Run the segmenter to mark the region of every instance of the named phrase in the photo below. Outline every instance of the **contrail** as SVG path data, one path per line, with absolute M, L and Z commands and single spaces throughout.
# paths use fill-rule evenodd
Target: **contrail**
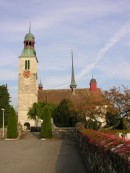
M 117 43 L 128 33 L 130 32 L 130 21 L 128 22 L 124 25 L 124 26 L 119 29 L 117 33 L 112 36 L 106 43 L 99 51 L 97 54 L 95 61 L 93 63 L 89 64 L 82 70 L 80 72 L 77 76 L 76 74 L 76 81 L 78 81 L 87 74 L 93 69 L 94 69 L 97 63 L 103 58 L 104 58 L 104 55 Z M 56 89 L 61 88 L 66 88 L 64 87 L 68 86 L 68 84 L 64 84 L 58 87 L 56 87 Z
M 128 33 L 130 32 L 130 21 L 128 22 L 127 22 L 124 26 L 120 28 L 118 32 L 108 40 L 108 41 L 104 46 L 104 47 L 100 49 L 97 55 L 96 59 L 93 63 L 89 64 L 82 70 L 81 71 L 76 77 L 77 82 L 79 80 L 93 69 L 94 69 L 97 63 L 104 57 L 105 53 L 106 53 L 118 42 Z

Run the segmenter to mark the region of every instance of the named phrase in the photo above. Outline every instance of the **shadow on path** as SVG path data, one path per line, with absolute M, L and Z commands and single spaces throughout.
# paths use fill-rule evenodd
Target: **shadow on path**
M 56 169 L 55 173 L 87 173 L 86 168 L 82 159 L 76 142 L 75 141 L 67 140 L 63 140 L 63 142 L 62 142 L 58 157 L 56 167 Z
M 25 167 L 28 170 L 28 173 L 32 173 L 36 172 L 36 170 L 40 173 L 44 172 L 49 173 L 87 173 L 85 165 L 81 157 L 76 141 L 69 140 L 53 139 L 40 140 L 40 133 L 36 132 L 27 132 L 27 134 L 24 139 L 23 142 L 25 142 L 24 145 L 24 149 L 26 149 L 26 162 L 24 158 L 24 162 L 25 166 L 21 168 L 21 172 L 20 173 L 25 171 Z M 30 167 L 27 166 L 29 163 Z M 36 159 L 32 159 L 36 157 Z M 30 170 L 33 172 L 29 172 Z M 30 144 L 31 142 L 31 146 Z M 31 159 L 31 163 L 30 161 Z
M 23 138 L 27 140 L 31 139 L 29 140 L 34 140 L 38 139 L 39 141 L 40 137 L 40 133 L 38 132 L 33 132 L 27 131 L 25 137 Z

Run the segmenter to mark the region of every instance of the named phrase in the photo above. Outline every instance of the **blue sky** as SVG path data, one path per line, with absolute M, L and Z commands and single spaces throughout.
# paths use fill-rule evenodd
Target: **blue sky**
M 18 0 L 0 0 L 0 49 L 1 55 L 0 62 L 0 85 L 8 83 L 8 86 L 11 97 L 12 105 L 17 106 L 18 78 L 18 58 L 21 54 L 23 49 L 23 42 L 25 34 L 28 33 L 30 20 L 31 22 L 31 32 L 34 34 L 36 43 L 35 46 L 36 51 L 39 62 L 38 67 L 38 78 L 42 80 L 44 89 L 59 88 L 69 88 L 71 75 L 71 49 L 73 49 L 74 56 L 75 76 L 78 88 L 89 88 L 89 82 L 93 74 L 97 81 L 97 85 L 103 90 L 107 90 L 114 86 L 121 86 L 122 84 L 130 88 L 130 0 L 61 0 Z

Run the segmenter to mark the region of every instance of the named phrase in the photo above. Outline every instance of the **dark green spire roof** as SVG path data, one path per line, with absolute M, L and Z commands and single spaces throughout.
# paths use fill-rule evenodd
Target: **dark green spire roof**
M 25 35 L 24 42 L 24 48 L 21 56 L 34 57 L 36 56 L 36 52 L 34 46 L 35 42 L 35 38 L 31 32 L 31 23 L 29 27 L 29 32 Z
M 24 40 L 27 40 L 32 41 L 33 40 L 34 42 L 35 38 L 32 33 L 28 33 L 27 35 L 26 33 Z
M 29 33 L 26 34 L 24 39 L 26 42 L 26 40 L 30 41 L 34 41 L 35 39 L 34 35 L 31 33 L 31 22 L 29 28 Z
M 77 85 L 75 81 L 74 71 L 73 58 L 73 52 L 71 52 L 72 56 L 72 68 L 71 81 L 70 88 L 72 88 L 72 89 L 77 87 Z
M 39 87 L 43 87 L 41 80 L 40 79 Z
M 22 54 L 22 56 L 36 56 L 36 53 L 34 49 L 32 48 L 24 48 Z

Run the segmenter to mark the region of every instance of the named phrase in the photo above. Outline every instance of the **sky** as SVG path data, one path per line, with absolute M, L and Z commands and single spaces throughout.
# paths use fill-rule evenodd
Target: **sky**
M 122 85 L 130 88 L 130 0 L 53 0 L 0 0 L 0 54 L 1 52 L 0 61 L 0 85 L 7 84 L 11 98 L 11 104 L 17 107 L 18 97 L 18 65 L 19 57 L 23 50 L 23 43 L 25 35 L 29 32 L 29 24 L 31 21 L 31 32 L 35 37 L 35 48 L 38 60 L 38 83 L 41 79 L 44 89 L 50 89 L 69 88 L 71 77 L 71 48 L 73 50 L 75 77 L 78 88 L 88 88 L 90 80 L 93 76 L 97 82 L 97 86 L 103 90 L 108 90 L 114 86 L 118 87 Z

